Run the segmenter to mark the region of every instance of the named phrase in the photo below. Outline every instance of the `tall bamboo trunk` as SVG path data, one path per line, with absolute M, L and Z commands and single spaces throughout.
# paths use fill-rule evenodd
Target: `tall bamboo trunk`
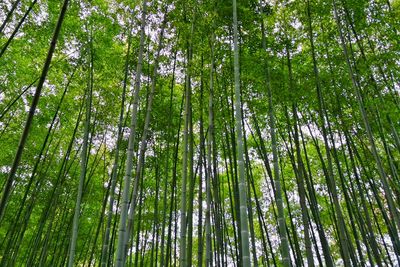
M 243 267 L 250 267 L 249 233 L 248 229 L 247 210 L 247 202 L 245 170 L 244 162 L 243 147 L 242 119 L 241 104 L 240 78 L 239 67 L 239 56 L 238 33 L 237 5 L 236 0 L 233 0 L 233 32 L 234 54 L 234 67 L 235 101 L 235 125 L 236 129 L 237 157 L 239 184 L 239 195 L 240 217 L 241 241 L 242 263 Z
M 141 83 L 143 56 L 145 33 L 145 29 L 147 9 L 147 0 L 143 0 L 143 4 L 141 20 L 140 37 L 140 41 L 137 66 L 135 80 L 133 102 L 132 112 L 130 126 L 130 132 L 128 144 L 126 164 L 125 174 L 123 182 L 123 187 L 121 211 L 119 226 L 119 231 L 117 253 L 115 265 L 118 267 L 124 266 L 125 262 L 125 245 L 128 239 L 126 226 L 128 214 L 129 200 L 129 196 L 133 165 L 133 161 L 137 122 L 138 105 L 139 99 L 139 94 Z

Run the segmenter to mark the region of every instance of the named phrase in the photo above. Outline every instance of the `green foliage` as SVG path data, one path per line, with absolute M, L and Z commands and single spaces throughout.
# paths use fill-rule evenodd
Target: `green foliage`
M 315 265 L 328 263 L 322 244 L 325 237 L 334 264 L 343 266 L 337 211 L 333 198 L 335 189 L 345 225 L 352 265 L 397 265 L 395 255 L 399 254 L 399 228 L 400 178 L 399 44 L 398 38 L 400 1 L 375 1 L 335 0 L 339 18 L 335 18 L 332 2 L 310 0 L 309 15 L 306 1 L 273 2 L 244 0 L 238 2 L 240 82 L 247 150 L 243 152 L 250 160 L 246 165 L 246 187 L 253 221 L 255 248 L 250 244 L 250 254 L 254 249 L 259 266 L 282 265 L 272 153 L 272 130 L 276 132 L 282 186 L 284 215 L 293 263 L 307 266 L 303 214 L 307 214 Z M 120 197 L 126 156 L 140 38 L 139 39 L 141 1 L 109 0 L 91 0 L 70 3 L 29 134 L 0 226 L 0 266 L 62 266 L 67 258 L 78 183 L 85 115 L 84 96 L 93 66 L 93 97 L 88 159 L 80 217 L 76 256 L 76 265 L 100 265 L 107 218 L 111 219 L 110 266 L 116 249 L 121 202 Z M 148 98 L 152 80 L 157 79 L 143 168 L 140 210 L 136 208 L 131 256 L 138 258 L 142 266 L 169 261 L 170 266 L 176 265 L 179 251 L 174 244 L 179 242 L 179 213 L 182 171 L 185 77 L 189 72 L 192 88 L 193 163 L 194 183 L 193 208 L 193 225 L 192 258 L 193 265 L 206 261 L 206 213 L 207 141 L 201 144 L 200 122 L 203 128 L 205 141 L 211 135 L 209 121 L 209 98 L 212 75 L 214 131 L 212 149 L 211 222 L 211 247 L 214 266 L 240 261 L 239 191 L 234 110 L 234 77 L 232 11 L 232 1 L 179 1 L 150 2 L 148 8 L 142 81 L 133 164 L 136 169 Z M 0 59 L 0 175 L 1 195 L 10 170 L 61 8 L 60 2 L 39 0 Z M 115 198 L 112 215 L 108 212 L 111 171 L 115 156 L 118 124 L 127 61 L 126 95 Z M 21 1 L 0 36 L 1 50 L 31 1 Z M 153 76 L 164 5 L 168 5 L 167 21 L 157 78 Z M 300 204 L 299 168 L 303 170 L 306 206 L 304 211 Z M 271 86 L 272 107 L 276 122 L 273 130 L 270 116 L 268 80 Z M 0 4 L 1 21 L 10 9 L 11 0 Z M 299 132 L 300 158 L 296 158 L 295 121 Z M 187 48 L 192 45 L 191 66 L 187 69 Z M 364 119 L 365 114 L 373 139 L 371 143 Z M 132 34 L 130 53 L 127 59 L 129 30 Z M 327 179 L 331 171 L 335 186 Z M 265 33 L 265 50 L 263 46 L 262 26 Z M 309 18 L 313 33 L 311 45 Z M 383 191 L 386 178 L 389 191 Z M 197 256 L 198 248 L 203 248 L 202 254 Z M 215 68 L 209 73 L 212 60 Z M 362 100 L 356 99 L 358 89 Z M 138 235 L 139 252 L 135 244 Z M 316 250 L 322 258 L 319 264 Z M 395 211 L 388 206 L 391 200 Z M 293 114 L 293 104 L 298 114 Z

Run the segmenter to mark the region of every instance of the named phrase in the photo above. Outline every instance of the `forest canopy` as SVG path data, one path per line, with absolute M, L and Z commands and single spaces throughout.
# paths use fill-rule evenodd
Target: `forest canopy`
M 139 0 L 2 0 L 0 7 L 0 266 L 368 266 L 400 266 L 400 0 L 284 0 Z

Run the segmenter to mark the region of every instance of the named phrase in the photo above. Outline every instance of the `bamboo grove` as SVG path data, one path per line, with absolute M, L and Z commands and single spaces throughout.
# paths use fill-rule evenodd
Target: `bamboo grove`
M 399 266 L 400 257 L 400 2 L 396 0 L 303 0 L 299 1 L 257 0 L 82 0 L 2 0 L 0 7 L 0 266 Z

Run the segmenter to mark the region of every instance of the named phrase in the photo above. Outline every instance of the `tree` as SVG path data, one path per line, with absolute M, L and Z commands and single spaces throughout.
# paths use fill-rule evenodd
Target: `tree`
M 399 214 L 400 192 L 400 152 L 398 38 L 398 2 L 341 0 L 311 2 L 283 1 L 272 4 L 265 1 L 206 0 L 144 1 L 108 0 L 58 1 L 14 0 L 0 3 L 0 240 L 0 266 L 112 266 L 254 266 L 397 266 L 400 262 Z

